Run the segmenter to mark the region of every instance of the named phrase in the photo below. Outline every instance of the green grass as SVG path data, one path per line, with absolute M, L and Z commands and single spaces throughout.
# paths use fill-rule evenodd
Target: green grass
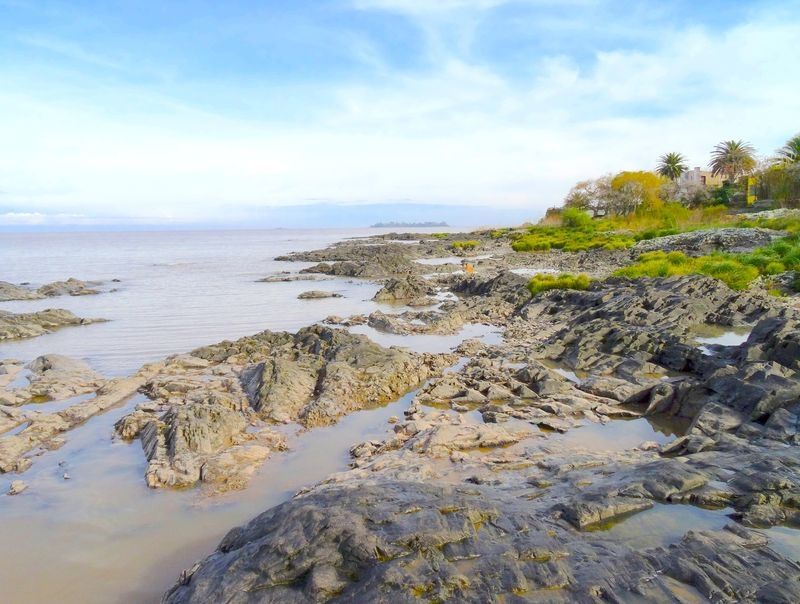
M 459 241 L 454 241 L 451 245 L 452 250 L 472 250 L 476 249 L 479 245 L 479 241 L 475 240 L 463 240 Z
M 527 286 L 532 296 L 544 291 L 558 289 L 562 289 L 587 290 L 591 282 L 590 278 L 586 274 L 582 274 L 575 276 L 567 273 L 563 273 L 558 275 L 548 274 L 536 274 L 529 282 Z
M 449 233 L 444 233 L 440 232 L 438 233 L 433 233 L 432 232 L 431 237 L 438 240 L 443 240 L 448 238 L 449 237 Z
M 570 252 L 594 249 L 623 249 L 631 246 L 637 241 L 631 235 L 598 230 L 592 227 L 573 228 L 565 227 L 532 227 L 528 233 L 517 237 L 512 243 L 512 247 L 516 252 L 548 251 L 552 249 L 558 249 Z
M 510 228 L 502 228 L 493 230 L 489 234 L 490 239 L 500 239 L 506 236 L 511 230 Z
M 795 235 L 800 234 L 800 217 L 792 216 L 793 217 L 776 218 L 768 219 L 762 218 L 758 218 L 750 220 L 740 220 L 733 226 L 742 227 L 751 227 L 766 228 L 776 230 L 786 231 L 791 235 Z
M 701 274 L 720 279 L 733 289 L 744 289 L 759 276 L 769 277 L 789 271 L 800 271 L 800 218 L 782 218 L 780 219 L 761 219 L 754 221 L 739 221 L 735 226 L 750 227 L 754 226 L 789 231 L 789 235 L 749 253 L 739 254 L 718 253 L 697 257 L 689 257 L 680 252 L 670 252 L 656 251 L 642 254 L 634 265 L 617 270 L 614 275 L 632 278 L 645 277 L 662 277 L 691 274 Z M 793 283 L 793 289 L 800 292 L 800 274 Z
M 692 210 L 675 203 L 668 203 L 658 208 L 645 210 L 628 216 L 592 220 L 585 212 L 569 208 L 553 213 L 548 224 L 530 227 L 525 234 L 512 234 L 512 248 L 519 252 L 538 252 L 556 249 L 571 252 L 599 249 L 612 250 L 629 248 L 639 241 L 695 230 L 733 224 L 724 206 L 714 206 Z M 553 226 L 552 221 L 560 217 L 561 226 Z

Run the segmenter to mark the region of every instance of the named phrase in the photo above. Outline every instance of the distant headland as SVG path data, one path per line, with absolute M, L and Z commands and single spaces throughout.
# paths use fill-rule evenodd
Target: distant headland
M 378 222 L 371 225 L 371 228 L 393 228 L 400 227 L 404 228 L 413 227 L 449 227 L 448 223 L 443 221 L 439 222 L 428 221 L 426 222 L 399 222 L 391 221 L 389 222 Z

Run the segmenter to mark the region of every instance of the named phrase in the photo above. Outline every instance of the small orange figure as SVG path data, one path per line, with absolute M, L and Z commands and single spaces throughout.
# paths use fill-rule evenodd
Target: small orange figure
M 462 262 L 462 266 L 464 270 L 467 275 L 473 275 L 474 273 L 474 266 L 471 262 L 464 260 Z

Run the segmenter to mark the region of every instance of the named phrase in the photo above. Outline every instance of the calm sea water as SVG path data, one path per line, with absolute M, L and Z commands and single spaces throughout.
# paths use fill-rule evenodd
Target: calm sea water
M 66 446 L 37 457 L 31 469 L 20 476 L 0 475 L 0 603 L 61 603 L 156 602 L 184 568 L 211 552 L 226 531 L 291 496 L 297 490 L 347 467 L 349 446 L 362 440 L 385 435 L 389 415 L 401 415 L 411 395 L 386 407 L 352 414 L 333 426 L 300 434 L 290 439 L 290 450 L 267 461 L 246 490 L 210 499 L 201 498 L 197 490 L 149 490 L 144 483 L 145 460 L 140 444 L 113 441 L 113 424 L 143 398 L 139 396 L 68 433 Z M 319 282 L 259 283 L 256 279 L 282 271 L 296 271 L 308 264 L 276 262 L 273 257 L 292 251 L 316 249 L 345 238 L 375 234 L 379 229 L 350 230 L 43 234 L 0 234 L 0 280 L 39 284 L 72 276 L 86 280 L 121 280 L 105 285 L 119 290 L 98 295 L 0 303 L 0 308 L 20 312 L 52 307 L 67 308 L 80 316 L 107 318 L 110 322 L 63 329 L 41 337 L 0 344 L 0 357 L 30 360 L 42 354 L 55 352 L 83 358 L 105 375 L 123 375 L 170 354 L 268 329 L 292 331 L 332 314 L 345 315 L 374 311 L 397 312 L 403 308 L 378 305 L 370 301 L 379 285 L 365 281 L 338 278 Z M 464 339 L 491 333 L 485 326 L 469 326 L 459 336 L 386 337 L 386 344 L 400 344 L 421 350 L 446 351 Z M 345 298 L 297 301 L 297 294 L 310 288 L 340 292 Z M 17 497 L 2 496 L 13 478 L 23 478 L 30 489 Z
M 0 234 L 0 280 L 37 284 L 74 277 L 85 280 L 121 280 L 105 285 L 118 291 L 98 295 L 0 303 L 0 309 L 21 312 L 54 307 L 67 309 L 82 317 L 108 318 L 110 322 L 63 329 L 42 337 L 10 343 L 0 343 L 0 358 L 32 359 L 43 353 L 61 353 L 86 358 L 100 371 L 113 376 L 133 372 L 144 363 L 224 339 L 233 339 L 265 329 L 292 331 L 331 314 L 346 315 L 373 310 L 376 306 L 370 301 L 378 287 L 372 283 L 344 278 L 319 282 L 259 283 L 258 278 L 281 271 L 296 271 L 310 264 L 278 262 L 273 258 L 292 251 L 318 249 L 339 240 L 384 232 L 377 229 L 353 230 L 268 230 L 260 231 Z M 299 301 L 296 295 L 310 289 L 332 290 L 344 294 L 344 298 Z

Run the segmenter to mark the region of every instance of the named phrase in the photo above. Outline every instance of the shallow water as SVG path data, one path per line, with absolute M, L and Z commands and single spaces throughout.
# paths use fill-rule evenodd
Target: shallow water
M 143 398 L 138 395 L 66 434 L 66 446 L 37 456 L 31 469 L 21 475 L 0 475 L 0 542 L 4 556 L 0 569 L 0 602 L 124 603 L 156 602 L 183 569 L 209 554 L 228 530 L 292 496 L 296 491 L 347 467 L 351 445 L 389 433 L 388 417 L 402 415 L 414 393 L 384 407 L 353 413 L 333 426 L 300 433 L 290 427 L 289 451 L 272 456 L 258 471 L 247 489 L 208 499 L 197 489 L 178 491 L 148 489 L 144 482 L 145 458 L 138 441 L 129 444 L 112 439 L 113 424 Z M 66 308 L 81 316 L 109 318 L 109 323 L 63 329 L 49 335 L 0 345 L 0 358 L 13 357 L 28 361 L 41 354 L 56 352 L 84 358 L 97 370 L 110 376 L 130 374 L 145 363 L 200 346 L 265 330 L 294 330 L 331 315 L 366 314 L 379 308 L 385 312 L 401 312 L 405 308 L 374 304 L 370 299 L 379 286 L 362 280 L 334 279 L 318 282 L 260 283 L 256 279 L 286 270 L 297 271 L 307 264 L 274 262 L 274 256 L 293 251 L 319 248 L 345 237 L 375 234 L 380 230 L 353 231 L 255 231 L 241 232 L 0 235 L 0 279 L 13 282 L 30 281 L 35 285 L 72 276 L 86 280 L 119 278 L 121 282 L 103 286 L 120 290 L 92 296 L 0 303 L 0 308 L 20 312 L 50 307 Z M 570 447 L 626 449 L 647 440 L 666 442 L 673 432 L 646 419 L 586 425 L 562 435 L 550 435 L 547 441 Z M 455 336 L 400 336 L 381 333 L 364 326 L 352 328 L 385 345 L 407 346 L 417 351 L 446 352 L 468 338 L 479 337 L 489 344 L 500 341 L 500 331 L 483 325 L 469 325 Z M 666 539 L 677 532 L 651 511 L 632 517 L 611 530 L 621 530 L 658 532 Z M 345 298 L 299 301 L 296 295 L 311 288 L 340 292 Z M 86 397 L 82 395 L 65 401 L 25 405 L 26 410 L 53 412 Z M 30 488 L 16 497 L 2 496 L 14 479 L 23 479 Z M 788 551 L 797 551 L 796 538 L 786 533 L 780 543 Z M 15 388 L 27 384 L 26 371 L 14 379 Z M 480 415 L 472 411 L 467 420 L 481 422 Z M 683 531 L 695 521 L 684 515 Z M 27 423 L 11 429 L 19 433 Z
M 502 338 L 502 334 L 496 327 L 479 324 L 466 324 L 457 334 L 447 335 L 438 335 L 422 334 L 410 336 L 386 333 L 377 330 L 367 325 L 359 325 L 348 328 L 350 332 L 366 335 L 375 342 L 384 346 L 411 346 L 415 352 L 440 353 L 448 352 L 467 339 L 479 339 L 488 345 L 497 344 Z
M 713 325 L 702 325 L 695 330 L 700 334 L 694 340 L 699 344 L 698 348 L 704 355 L 714 355 L 715 351 L 710 347 L 715 346 L 738 346 L 746 342 L 752 330 L 750 327 L 725 327 Z
M 260 283 L 257 279 L 283 271 L 297 271 L 311 263 L 275 262 L 274 257 L 294 251 L 321 248 L 344 238 L 382 233 L 380 229 L 355 230 L 187 232 L 0 234 L 0 279 L 14 283 L 29 282 L 34 286 L 72 276 L 83 280 L 106 280 L 103 289 L 118 289 L 98 295 L 0 303 L 0 310 L 27 312 L 49 308 L 65 308 L 82 317 L 111 319 L 106 323 L 64 328 L 38 338 L 0 343 L 0 358 L 32 359 L 43 353 L 60 353 L 87 359 L 96 370 L 108 375 L 129 374 L 147 362 L 225 339 L 234 339 L 266 329 L 293 331 L 332 314 L 345 315 L 370 312 L 378 308 L 391 313 L 392 309 L 369 301 L 380 286 L 363 280 L 335 279 L 318 282 Z M 313 289 L 336 291 L 345 297 L 320 300 L 297 300 L 297 294 Z
M 548 444 L 557 442 L 561 446 L 568 448 L 583 448 L 598 451 L 622 451 L 636 447 L 644 442 L 651 441 L 662 444 L 672 441 L 680 432 L 677 426 L 670 425 L 650 417 L 632 419 L 616 419 L 604 424 L 591 422 L 587 422 L 564 433 L 551 435 L 548 440 Z
M 209 553 L 228 530 L 287 498 L 299 489 L 347 467 L 349 446 L 386 433 L 388 416 L 401 415 L 411 399 L 409 395 L 386 407 L 352 414 L 333 426 L 290 437 L 290 451 L 276 455 L 264 464 L 247 489 L 211 499 L 204 498 L 198 489 L 174 491 L 148 489 L 144 482 L 145 458 L 138 441 L 129 444 L 112 440 L 113 424 L 143 398 L 137 396 L 65 434 L 67 444 L 36 458 L 31 469 L 21 475 L 0 475 L 0 541 L 4 554 L 0 572 L 2 602 L 156 602 L 182 570 Z M 2 281 L 39 283 L 71 277 L 122 281 L 104 286 L 120 290 L 89 296 L 2 303 L 0 308 L 20 312 L 50 307 L 66 308 L 81 316 L 109 318 L 107 323 L 63 329 L 42 337 L 0 344 L 0 357 L 28 361 L 42 354 L 55 352 L 87 359 L 94 369 L 111 376 L 129 374 L 145 363 L 196 347 L 269 329 L 295 330 L 333 314 L 346 315 L 375 311 L 400 312 L 406 308 L 379 305 L 369 301 L 379 286 L 364 280 L 335 279 L 318 282 L 260 283 L 256 279 L 286 270 L 297 271 L 307 264 L 276 262 L 274 256 L 297 250 L 319 248 L 343 238 L 381 231 L 265 231 L 259 232 L 0 235 L 0 256 L 10 259 L 0 267 Z M 481 325 L 458 336 L 429 337 L 415 345 L 415 336 L 395 336 L 391 343 L 418 349 L 448 350 L 466 338 L 488 334 Z M 345 298 L 302 301 L 296 295 L 309 289 L 324 289 L 343 293 Z M 25 410 L 54 411 L 84 399 L 84 395 L 64 401 L 28 404 Z M 2 496 L 14 479 L 23 479 L 30 488 L 14 497 Z M 14 387 L 27 385 L 26 371 L 15 378 Z M 23 424 L 12 429 L 15 434 L 27 426 Z
M 463 262 L 473 262 L 479 260 L 491 258 L 492 254 L 483 254 L 485 255 L 471 256 L 453 256 L 433 258 L 424 258 L 416 259 L 415 262 L 423 265 L 432 266 L 446 265 L 450 264 L 459 265 Z

